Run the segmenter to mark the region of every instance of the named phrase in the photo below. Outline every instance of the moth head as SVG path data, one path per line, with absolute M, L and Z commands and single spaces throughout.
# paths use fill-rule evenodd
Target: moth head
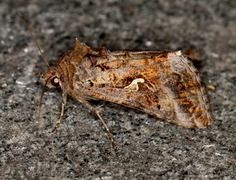
M 56 88 L 60 87 L 60 78 L 59 73 L 57 73 L 56 69 L 50 66 L 49 65 L 48 69 L 49 70 L 41 74 L 41 75 L 40 79 L 45 86 L 45 83 L 47 87 L 52 88 Z

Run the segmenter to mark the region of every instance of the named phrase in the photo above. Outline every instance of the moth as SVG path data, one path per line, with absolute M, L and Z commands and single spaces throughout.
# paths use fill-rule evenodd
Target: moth
M 60 87 L 62 91 L 62 104 L 61 115 L 53 131 L 55 131 L 61 121 L 66 103 L 68 94 L 86 106 L 97 115 L 105 127 L 110 137 L 114 149 L 117 155 L 117 149 L 111 134 L 105 123 L 99 114 L 98 110 L 92 106 L 87 100 L 92 99 L 96 99 L 108 101 L 131 107 L 142 111 L 163 120 L 188 128 L 205 128 L 213 124 L 213 119 L 206 91 L 201 79 L 199 73 L 190 60 L 179 51 L 110 51 L 103 48 L 99 51 L 92 50 L 86 45 L 80 42 L 76 38 L 76 44 L 74 49 L 61 56 L 55 67 L 48 66 L 48 70 L 41 74 L 40 80 L 44 83 L 44 91 L 46 86 L 50 88 L 56 88 Z M 42 94 L 40 104 L 40 112 L 41 110 L 43 93 Z M 36 41 L 35 41 L 40 51 L 41 51 Z M 33 39 L 35 40 L 31 32 Z

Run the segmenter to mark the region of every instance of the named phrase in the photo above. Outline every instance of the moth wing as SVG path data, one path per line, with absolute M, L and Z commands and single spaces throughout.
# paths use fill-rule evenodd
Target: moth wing
M 213 121 L 209 104 L 205 89 L 202 83 L 198 72 L 190 61 L 178 52 L 163 52 L 138 54 L 134 52 L 126 54 L 118 53 L 108 53 L 107 59 L 97 59 L 94 66 L 87 70 L 89 75 L 80 85 L 75 85 L 75 90 L 83 92 L 87 96 L 93 98 L 98 98 L 104 100 L 113 102 L 135 108 L 155 116 L 160 119 L 189 128 L 204 128 L 211 125 Z

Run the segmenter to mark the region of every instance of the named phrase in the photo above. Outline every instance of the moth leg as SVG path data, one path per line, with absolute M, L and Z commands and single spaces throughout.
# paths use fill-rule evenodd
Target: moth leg
M 83 98 L 85 97 L 80 96 L 82 95 L 76 91 L 72 90 L 71 89 L 71 94 L 81 103 L 85 106 L 90 109 L 90 111 L 94 112 L 99 118 L 104 126 L 111 140 L 113 147 L 114 150 L 116 154 L 117 157 L 118 155 L 118 153 L 117 148 L 114 142 L 114 140 L 110 132 L 110 131 L 105 123 L 99 114 L 98 110 L 96 109 L 100 107 L 100 106 L 96 108 L 92 107 L 87 100 Z
M 101 44 L 101 48 L 102 50 L 103 46 L 104 48 L 107 41 L 108 37 L 105 33 L 105 35 L 103 39 L 102 46 Z
M 53 132 L 56 130 L 59 125 L 64 114 L 64 107 L 66 103 L 67 98 L 67 94 L 66 91 L 63 91 L 62 96 L 62 105 L 61 114 L 59 119 L 56 125 L 52 131 Z
M 43 74 L 41 73 L 43 72 L 39 72 L 35 70 L 33 72 L 39 75 Z
M 104 105 L 100 105 L 100 106 L 95 107 L 95 109 L 98 109 Z
M 64 113 L 64 108 L 65 104 L 63 102 L 62 105 L 61 114 L 59 119 L 56 125 L 52 131 L 53 132 L 56 130 L 60 123 L 63 115 Z
M 88 102 L 82 99 L 80 99 L 81 103 L 83 103 L 85 105 L 98 116 L 105 128 L 111 140 L 113 147 L 113 148 L 115 152 L 117 157 L 118 157 L 118 153 L 117 148 L 115 144 L 114 140 L 111 134 L 109 129 L 104 121 L 101 116 L 100 117 L 98 110 L 96 109 L 102 106 L 98 106 L 97 108 L 92 107 Z
M 99 114 L 97 109 L 94 109 L 94 111 L 101 121 L 109 135 L 113 146 L 113 148 L 115 151 L 117 157 L 118 157 L 118 153 L 117 148 L 114 142 L 114 139 L 113 139 L 111 134 L 106 124 L 103 120 Z

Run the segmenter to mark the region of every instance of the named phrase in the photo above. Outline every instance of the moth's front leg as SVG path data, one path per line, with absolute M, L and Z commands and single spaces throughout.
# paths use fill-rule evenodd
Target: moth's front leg
M 67 98 L 67 94 L 65 90 L 62 92 L 62 105 L 61 114 L 59 119 L 56 125 L 52 131 L 53 132 L 56 130 L 59 125 L 64 114 L 64 107 L 66 104 Z

